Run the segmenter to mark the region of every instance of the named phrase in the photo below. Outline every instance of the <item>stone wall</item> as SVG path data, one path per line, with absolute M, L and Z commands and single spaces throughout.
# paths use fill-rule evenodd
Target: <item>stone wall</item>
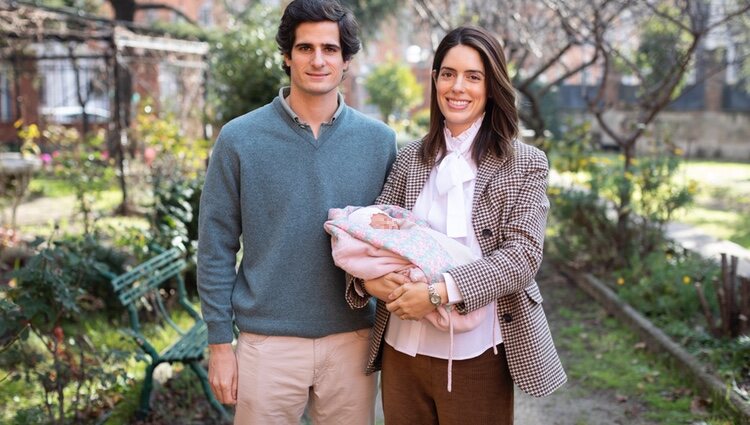
M 750 161 L 750 112 L 689 111 L 663 111 L 651 125 L 645 135 L 638 143 L 638 149 L 647 149 L 654 143 L 660 141 L 669 141 L 684 151 L 686 156 L 693 157 L 727 159 L 742 161 Z M 584 113 L 576 112 L 567 115 L 577 121 L 586 119 L 591 121 L 595 139 L 605 148 L 614 147 L 614 141 L 601 131 L 593 116 Z M 624 111 L 610 111 L 605 115 L 606 119 L 614 129 L 619 128 L 619 124 L 632 112 Z

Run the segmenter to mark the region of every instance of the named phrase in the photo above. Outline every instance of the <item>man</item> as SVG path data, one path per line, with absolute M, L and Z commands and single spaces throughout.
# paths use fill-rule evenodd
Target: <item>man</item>
M 332 263 L 330 240 L 323 228 L 329 208 L 371 204 L 379 193 L 395 156 L 395 133 L 386 126 L 346 106 L 338 90 L 354 54 L 360 49 L 355 17 L 334 0 L 294 0 L 288 5 L 281 19 L 277 39 L 291 83 L 271 103 L 227 123 L 221 130 L 212 154 L 201 201 L 198 259 L 198 286 L 209 339 L 209 381 L 219 401 L 236 405 L 235 424 L 298 424 L 306 406 L 314 423 L 366 424 L 374 422 L 375 379 L 364 374 L 373 309 L 351 310 L 344 299 L 345 274 Z M 240 329 L 236 352 L 232 349 L 233 323 Z M 241 263 L 235 271 L 236 252 L 243 250 Z

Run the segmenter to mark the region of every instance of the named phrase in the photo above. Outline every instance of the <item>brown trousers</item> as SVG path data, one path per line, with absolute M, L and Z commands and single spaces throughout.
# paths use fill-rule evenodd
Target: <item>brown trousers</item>
M 474 424 L 513 425 L 514 389 L 503 344 L 499 344 L 497 356 L 491 348 L 476 358 L 464 360 L 454 360 L 452 370 L 452 392 L 447 392 L 447 360 L 419 355 L 413 357 L 397 351 L 384 342 L 381 374 L 384 417 L 386 425 L 433 425 Z

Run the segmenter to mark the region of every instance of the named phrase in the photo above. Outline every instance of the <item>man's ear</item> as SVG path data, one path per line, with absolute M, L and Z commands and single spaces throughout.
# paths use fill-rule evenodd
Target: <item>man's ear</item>
M 291 53 L 289 54 L 283 54 L 284 64 L 288 67 L 290 67 L 291 56 L 290 58 Z

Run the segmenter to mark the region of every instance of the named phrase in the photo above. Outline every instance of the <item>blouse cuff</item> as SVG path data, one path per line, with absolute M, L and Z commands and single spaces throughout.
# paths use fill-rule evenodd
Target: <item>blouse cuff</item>
M 359 278 L 353 278 L 352 283 L 356 293 L 361 297 L 367 297 L 370 295 L 366 290 L 364 287 L 364 280 L 363 280 Z
M 443 278 L 445 282 L 448 296 L 448 304 L 455 304 L 463 301 L 463 297 L 455 281 L 452 276 L 448 273 L 443 273 Z

